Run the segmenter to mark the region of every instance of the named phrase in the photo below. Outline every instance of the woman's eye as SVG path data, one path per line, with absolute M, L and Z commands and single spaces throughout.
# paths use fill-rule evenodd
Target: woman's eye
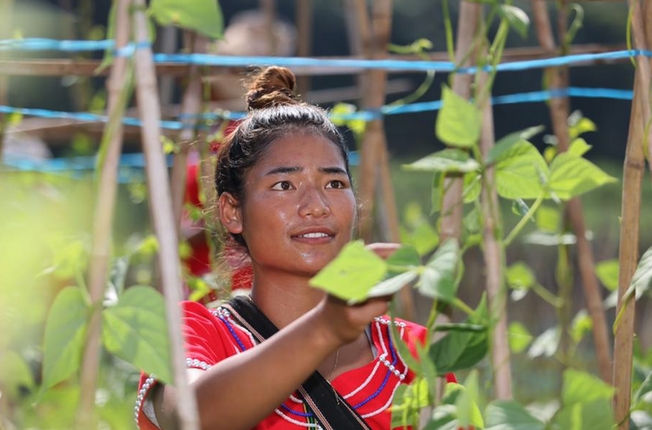
M 332 180 L 327 184 L 327 188 L 338 189 L 346 188 L 345 187 L 345 185 L 342 181 L 338 180 Z
M 288 181 L 281 181 L 273 185 L 272 189 L 275 190 L 284 190 L 282 191 L 288 190 L 292 188 L 291 183 Z

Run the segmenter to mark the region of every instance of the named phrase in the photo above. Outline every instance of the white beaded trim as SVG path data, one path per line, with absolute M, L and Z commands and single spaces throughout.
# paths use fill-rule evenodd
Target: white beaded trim
M 195 359 L 186 358 L 186 367 L 189 368 L 196 368 L 204 370 L 209 370 L 212 366 L 206 362 Z
M 323 430 L 323 429 L 320 425 L 316 423 L 312 423 L 304 422 L 294 419 L 288 416 L 278 409 L 275 409 L 275 413 L 285 420 L 289 422 L 302 427 L 313 428 L 317 429 L 318 430 Z
M 145 381 L 139 391 L 136 402 L 134 408 L 134 419 L 138 425 L 138 415 L 141 408 L 146 395 L 148 391 L 155 382 L 156 380 L 154 374 L 151 374 Z

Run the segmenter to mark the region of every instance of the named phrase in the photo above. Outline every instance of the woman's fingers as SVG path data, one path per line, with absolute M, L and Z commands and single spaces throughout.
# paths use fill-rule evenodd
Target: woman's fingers
M 402 244 L 394 243 L 376 242 L 378 243 L 373 243 L 366 245 L 366 248 L 376 253 L 380 257 L 384 259 L 388 258 L 397 250 L 401 247 Z

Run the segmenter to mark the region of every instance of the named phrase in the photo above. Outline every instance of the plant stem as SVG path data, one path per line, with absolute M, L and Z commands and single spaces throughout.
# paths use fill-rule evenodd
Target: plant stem
M 562 306 L 560 298 L 556 296 L 550 292 L 541 285 L 537 283 L 534 283 L 531 288 L 532 291 L 544 300 L 553 306 L 553 307 L 558 308 Z
M 514 239 L 522 229 L 530 220 L 533 216 L 543 201 L 545 196 L 545 190 L 542 190 L 540 194 L 535 201 L 526 214 L 522 217 L 503 242 L 504 246 L 507 247 Z

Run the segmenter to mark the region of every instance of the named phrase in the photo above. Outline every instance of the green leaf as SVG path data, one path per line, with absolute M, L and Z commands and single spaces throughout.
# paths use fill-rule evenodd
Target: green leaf
M 434 362 L 438 372 L 440 375 L 472 367 L 485 357 L 488 351 L 488 337 L 486 329 L 481 332 L 467 332 L 455 331 L 451 332 L 431 345 L 428 354 L 430 359 Z M 487 322 L 487 312 L 485 299 L 483 299 L 474 313 L 465 321 L 469 324 L 477 324 L 486 326 Z
M 537 126 L 531 127 L 510 134 L 502 138 L 491 148 L 487 156 L 486 164 L 494 164 L 495 162 L 509 158 L 509 152 L 513 146 L 522 142 L 527 142 L 530 138 L 543 131 L 544 127 L 542 126 Z
M 533 337 L 524 325 L 519 322 L 515 321 L 510 324 L 508 330 L 508 335 L 509 345 L 512 352 L 516 354 L 520 353 L 528 347 L 532 341 Z
M 597 130 L 597 126 L 593 121 L 588 118 L 582 116 L 581 112 L 575 111 L 570 115 L 568 120 L 569 128 L 569 134 L 572 141 L 582 134 L 588 132 L 592 132 Z
M 380 297 L 389 296 L 394 294 L 413 281 L 419 276 L 417 271 L 413 270 L 410 270 L 387 279 L 372 287 L 367 294 L 366 298 Z
M 575 138 L 577 139 L 573 140 L 567 152 L 576 156 L 580 157 L 582 156 L 591 149 L 591 145 L 588 144 L 584 139 L 580 138 Z
M 616 182 L 616 178 L 611 177 L 599 168 L 589 161 L 581 157 L 566 152 L 560 154 L 555 157 L 550 166 L 549 192 L 556 195 L 560 199 L 567 200 L 606 184 Z
M 535 214 L 537 228 L 540 230 L 553 233 L 559 233 L 562 225 L 561 222 L 561 215 L 559 209 L 547 206 L 541 205 L 537 210 Z
M 652 283 L 652 246 L 644 253 L 639 262 L 635 273 L 634 274 L 629 287 L 624 296 L 628 297 L 635 292 L 635 297 L 638 298 L 649 290 Z
M 336 103 L 331 110 L 331 118 L 335 125 L 348 127 L 357 137 L 363 134 L 366 128 L 367 122 L 362 119 L 345 118 L 347 116 L 357 112 L 357 108 L 355 105 L 346 103 Z
M 441 245 L 428 263 L 423 269 L 418 285 L 419 291 L 428 297 L 441 300 L 445 302 L 450 302 L 455 298 L 456 288 L 456 272 L 458 261 L 459 248 L 455 239 L 451 239 Z
M 403 243 L 412 247 L 415 249 L 419 256 L 422 256 L 428 254 L 434 250 L 439 243 L 439 237 L 436 230 L 427 222 L 423 222 L 410 232 L 404 229 L 403 228 L 401 239 Z
M 578 312 L 572 322 L 571 327 L 570 333 L 572 338 L 575 343 L 579 343 L 585 335 L 591 331 L 593 327 L 593 321 L 584 308 Z
M 150 11 L 153 16 L 160 26 L 165 26 L 172 25 L 199 32 L 212 38 L 221 38 L 223 34 L 224 26 L 222 13 L 217 2 L 213 0 L 152 0 L 150 4 Z
M 352 303 L 363 301 L 371 289 L 382 280 L 387 272 L 387 263 L 372 251 L 366 249 L 362 241 L 355 241 L 349 243 L 342 249 L 337 257 L 323 268 L 317 275 L 310 280 L 310 285 L 323 290 L 341 299 Z
M 87 326 L 87 320 L 90 312 L 83 291 L 76 287 L 67 287 L 58 294 L 49 313 L 46 324 L 44 342 L 43 387 L 47 389 L 68 378 L 79 370 Z
M 414 422 L 418 422 L 420 410 L 429 405 L 430 401 L 428 393 L 427 381 L 422 377 L 417 377 L 408 385 L 401 384 L 398 388 L 394 396 L 394 402 L 391 408 L 392 417 L 391 422 L 391 428 L 408 426 Z
M 564 405 L 570 405 L 578 403 L 586 403 L 600 399 L 612 399 L 614 391 L 614 387 L 604 382 L 595 376 L 585 372 L 581 372 L 573 369 L 569 369 L 564 372 L 563 379 L 562 401 Z
M 35 385 L 34 378 L 31 369 L 24 359 L 16 352 L 12 350 L 5 350 L 0 356 L 0 384 L 3 388 L 4 394 L 8 394 L 11 399 L 19 400 L 21 393 L 21 389 L 26 389 L 31 390 Z
M 471 172 L 476 171 L 480 168 L 480 164 L 465 151 L 460 149 L 452 148 L 448 148 L 429 155 L 414 162 L 403 166 L 404 169 L 410 171 L 423 171 L 454 172 Z
M 421 259 L 420 255 L 415 247 L 411 245 L 403 245 L 387 258 L 386 262 L 388 266 L 396 266 L 408 268 L 410 267 L 421 266 Z
M 486 425 L 485 430 L 542 430 L 546 427 L 544 423 L 534 417 L 521 405 L 514 401 L 497 400 L 490 403 L 487 407 L 485 412 L 486 420 Z
M 560 428 L 573 430 L 574 429 L 608 430 L 613 428 L 613 415 L 611 405 L 614 388 L 590 374 L 569 369 L 564 372 L 562 394 L 562 400 L 563 408 L 556 417 L 555 424 Z
M 516 262 L 507 269 L 506 274 L 507 282 L 510 288 L 519 289 L 529 289 L 535 284 L 536 280 L 535 276 L 531 269 L 523 262 Z
M 469 374 L 464 382 L 462 392 L 455 402 L 456 406 L 459 425 L 463 428 L 467 428 L 471 426 L 475 428 L 484 428 L 484 423 L 479 409 L 477 405 L 479 396 L 478 379 L 478 372 L 474 369 Z
M 510 199 L 534 199 L 538 197 L 542 190 L 543 186 L 549 175 L 549 169 L 545 161 L 535 146 L 525 140 L 520 140 L 499 154 L 495 161 L 496 183 L 496 190 L 500 196 Z
M 612 260 L 607 260 L 597 263 L 595 268 L 597 277 L 600 281 L 609 291 L 613 291 L 617 290 L 619 282 L 619 261 L 616 259 L 610 259 Z
M 107 309 L 102 313 L 103 318 L 102 339 L 107 350 L 145 372 L 155 374 L 158 379 L 166 383 L 172 383 L 172 376 L 166 314 L 164 300 L 160 293 L 150 287 L 142 286 L 131 286 L 121 295 L 116 306 Z
M 438 139 L 450 146 L 464 148 L 470 148 L 475 146 L 479 139 L 481 131 L 481 113 L 475 105 L 457 94 L 445 85 L 442 89 L 442 107 L 438 115 L 436 122 L 436 135 Z
M 643 382 L 636 392 L 633 399 L 632 404 L 634 407 L 638 407 L 638 403 L 645 401 L 646 396 L 650 393 L 652 393 L 652 370 L 647 375 Z
M 528 356 L 531 358 L 535 358 L 541 356 L 551 357 L 557 350 L 559 345 L 560 335 L 558 327 L 551 327 L 546 330 L 534 340 L 528 351 Z
M 477 171 L 470 171 L 472 172 L 467 172 L 464 176 L 463 199 L 464 203 L 469 203 L 478 200 L 481 194 L 482 188 L 482 175 Z
M 521 9 L 517 7 L 510 5 L 505 4 L 501 4 L 499 10 L 501 16 L 509 22 L 510 27 L 514 29 L 522 38 L 526 38 L 530 22 L 528 15 Z

